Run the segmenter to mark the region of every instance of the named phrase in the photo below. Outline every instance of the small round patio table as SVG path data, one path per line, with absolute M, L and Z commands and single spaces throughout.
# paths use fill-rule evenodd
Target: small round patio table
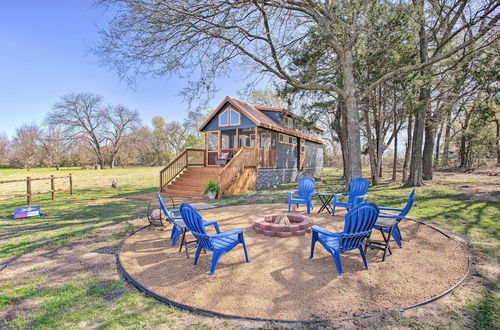
M 319 210 L 318 213 L 320 213 L 324 210 L 326 209 L 331 215 L 332 211 L 332 208 L 331 203 L 334 196 L 334 193 L 318 193 L 317 195 L 320 200 L 322 203 L 322 205 Z

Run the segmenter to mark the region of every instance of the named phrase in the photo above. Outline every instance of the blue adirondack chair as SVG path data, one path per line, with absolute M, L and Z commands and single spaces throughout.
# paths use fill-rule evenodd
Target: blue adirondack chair
M 202 249 L 210 251 L 213 253 L 211 262 L 210 275 L 213 275 L 220 259 L 223 255 L 231 250 L 237 245 L 241 243 L 243 245 L 246 261 L 250 262 L 244 238 L 243 229 L 239 228 L 214 235 L 208 235 L 205 229 L 201 215 L 188 203 L 183 203 L 180 208 L 180 212 L 184 220 L 187 227 L 198 240 L 198 244 L 194 259 L 193 265 L 196 265 Z
M 171 245 L 175 246 L 179 238 L 182 234 L 181 243 L 179 249 L 179 253 L 182 249 L 182 246 L 185 245 L 186 255 L 189 256 L 188 251 L 188 244 L 194 242 L 187 242 L 186 238 L 186 234 L 189 230 L 183 220 L 182 216 L 177 216 L 174 214 L 180 214 L 180 209 L 169 210 L 166 206 L 159 192 L 158 194 L 158 199 L 160 206 L 162 210 L 173 226 L 171 233 Z M 208 221 L 203 223 L 204 226 L 209 226 L 213 225 L 217 233 L 220 233 L 220 230 L 216 221 Z
M 316 193 L 314 192 L 316 181 L 312 178 L 307 176 L 301 178 L 298 183 L 298 190 L 294 191 L 288 193 L 288 212 L 290 212 L 292 204 L 305 204 L 307 208 L 307 213 L 310 214 L 310 211 L 313 207 L 312 198 Z M 297 198 L 294 198 L 293 194 L 297 194 Z
M 332 207 L 332 215 L 335 215 L 335 211 L 336 207 L 345 207 L 348 211 L 352 208 L 359 203 L 361 203 L 366 196 L 369 186 L 369 182 L 363 178 L 359 177 L 350 182 L 350 188 L 349 192 L 345 193 L 334 194 L 334 199 Z M 347 202 L 340 201 L 340 196 L 349 196 Z
M 398 226 L 399 222 L 408 214 L 412 207 L 414 202 L 416 193 L 416 189 L 413 189 L 409 196 L 406 206 L 402 209 L 386 207 L 378 207 L 382 211 L 390 211 L 399 212 L 399 214 L 394 214 L 380 213 L 378 218 L 387 219 L 391 219 L 397 222 L 394 226 L 392 230 L 392 236 L 400 248 L 402 248 L 402 236 L 400 230 Z M 391 230 L 385 226 L 378 226 L 376 222 L 374 229 L 378 230 L 382 230 L 387 233 Z
M 357 205 L 350 210 L 345 216 L 344 231 L 334 233 L 315 225 L 311 227 L 312 231 L 311 251 L 310 258 L 313 258 L 314 250 L 316 241 L 319 241 L 328 252 L 332 254 L 339 276 L 343 274 L 340 253 L 349 251 L 357 248 L 360 252 L 365 266 L 368 270 L 368 265 L 363 245 L 364 240 L 369 236 L 379 215 L 379 210 L 377 206 L 370 202 L 365 202 Z

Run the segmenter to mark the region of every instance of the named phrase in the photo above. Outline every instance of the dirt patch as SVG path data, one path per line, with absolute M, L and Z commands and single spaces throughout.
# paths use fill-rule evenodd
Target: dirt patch
M 169 231 L 162 232 L 143 230 L 129 238 L 122 247 L 120 256 L 125 269 L 147 288 L 176 302 L 221 313 L 246 317 L 286 320 L 315 319 L 329 319 L 356 316 L 392 310 L 422 302 L 443 292 L 461 279 L 467 268 L 467 256 L 457 243 L 427 226 L 411 221 L 403 221 L 401 226 L 404 248 L 400 249 L 392 242 L 393 255 L 387 257 L 385 262 L 381 262 L 381 252 L 372 250 L 367 253 L 370 270 L 365 269 L 358 252 L 352 251 L 342 255 L 344 275 L 339 278 L 330 254 L 317 244 L 314 259 L 308 259 L 310 246 L 310 234 L 283 239 L 258 235 L 252 229 L 253 221 L 261 214 L 285 211 L 285 205 L 245 205 L 201 211 L 205 218 L 218 221 L 222 232 L 239 227 L 244 229 L 251 262 L 246 264 L 240 245 L 222 257 L 215 275 L 209 276 L 211 253 L 202 254 L 197 266 L 175 247 L 170 246 Z M 314 223 L 333 231 L 341 231 L 344 217 L 313 214 Z

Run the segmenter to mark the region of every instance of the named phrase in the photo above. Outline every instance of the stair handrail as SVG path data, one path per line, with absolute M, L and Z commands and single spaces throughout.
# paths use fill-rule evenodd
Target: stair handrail
M 224 196 L 229 187 L 236 181 L 246 166 L 247 167 L 258 167 L 258 149 L 256 148 L 245 147 L 241 147 L 226 165 L 219 175 L 219 186 L 221 191 L 221 195 Z
M 163 168 L 160 172 L 160 191 L 164 192 L 164 187 L 166 186 L 173 180 L 186 168 L 190 165 L 204 165 L 205 149 L 195 149 L 187 148 L 178 155 Z M 198 163 L 194 162 L 190 162 L 189 156 L 189 152 L 193 152 L 198 153 L 203 152 L 203 161 Z

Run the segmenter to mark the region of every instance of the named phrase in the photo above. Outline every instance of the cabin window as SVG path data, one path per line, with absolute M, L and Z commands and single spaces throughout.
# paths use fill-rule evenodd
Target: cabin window
M 211 132 L 209 133 L 208 134 L 208 151 L 217 151 L 218 149 L 218 133 L 216 132 Z
M 229 113 L 227 110 L 223 112 L 219 115 L 219 126 L 228 126 L 229 124 Z
M 235 110 L 231 108 L 229 108 L 219 114 L 219 125 L 220 127 L 229 126 L 237 126 L 241 124 L 241 117 L 240 113 Z
M 240 113 L 232 109 L 229 110 L 230 116 L 230 125 L 233 126 L 240 125 L 241 123 Z
M 269 130 L 261 128 L 260 127 L 258 132 L 259 134 L 260 148 L 271 149 L 276 149 L 276 132 L 274 131 Z
M 279 142 L 282 144 L 291 145 L 296 146 L 297 144 L 297 139 L 296 137 L 285 134 L 281 134 L 280 132 L 279 137 Z
M 289 128 L 293 128 L 293 122 L 292 118 L 288 117 L 284 116 L 286 117 L 283 117 L 283 124 L 284 126 Z

